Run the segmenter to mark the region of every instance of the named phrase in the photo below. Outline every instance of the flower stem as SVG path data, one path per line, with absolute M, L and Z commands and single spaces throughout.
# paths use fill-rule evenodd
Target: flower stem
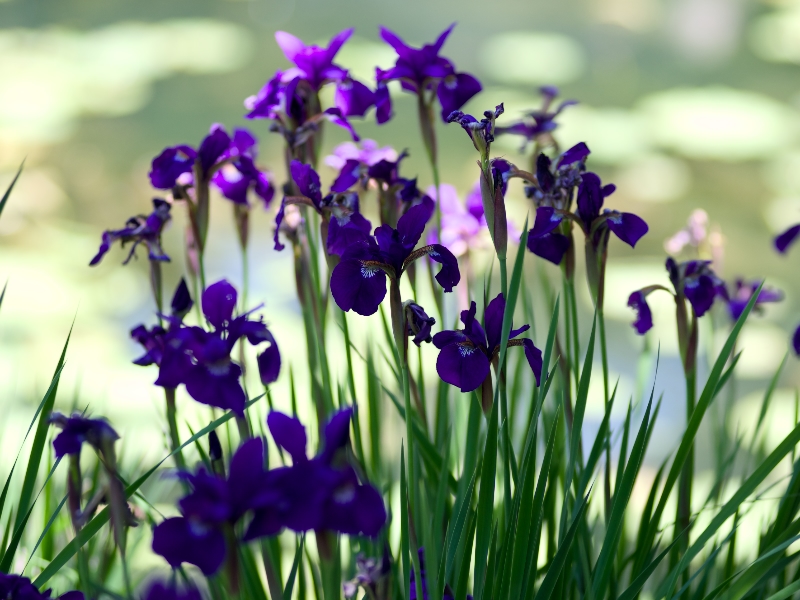
M 185 460 L 180 449 L 181 445 L 176 416 L 176 405 L 175 398 L 176 392 L 175 388 L 164 388 L 166 407 L 166 413 L 168 424 L 171 447 L 171 451 L 175 452 L 175 459 L 176 467 L 181 470 L 186 470 L 186 465 Z
M 512 450 L 510 442 L 509 428 L 511 420 L 509 418 L 506 383 L 507 359 L 507 354 L 500 366 L 499 364 L 498 383 L 500 390 L 500 417 L 499 426 L 506 425 L 502 429 L 502 450 L 501 455 L 503 459 L 504 499 L 504 520 L 511 518 L 512 506 L 511 481 L 512 477 L 511 466 L 511 454 Z M 507 261 L 505 257 L 498 257 L 500 266 L 501 286 L 503 297 L 507 303 L 508 296 Z

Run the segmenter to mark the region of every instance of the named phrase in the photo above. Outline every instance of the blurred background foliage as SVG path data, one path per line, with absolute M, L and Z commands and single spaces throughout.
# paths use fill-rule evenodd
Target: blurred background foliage
M 332 34 L 353 25 L 357 30 L 336 61 L 374 85 L 374 67 L 391 65 L 394 53 L 377 38 L 378 25 L 387 25 L 413 44 L 430 41 L 453 20 L 459 22 L 443 53 L 483 82 L 485 90 L 465 108 L 476 113 L 504 101 L 508 123 L 523 110 L 539 106 L 538 85 L 555 84 L 581 104 L 564 111 L 558 136 L 563 148 L 583 139 L 593 151 L 590 166 L 618 186 L 613 206 L 642 215 L 652 228 L 635 251 L 612 243 L 606 298 L 612 371 L 621 378 L 621 396 L 626 399 L 635 391 L 636 363 L 643 341 L 634 334 L 627 296 L 635 288 L 666 279 L 664 243 L 697 207 L 707 210 L 713 231 L 724 239 L 723 277 L 763 278 L 786 293 L 786 300 L 751 321 L 743 332 L 737 403 L 721 413 L 731 432 L 744 430 L 758 409 L 762 390 L 787 350 L 790 329 L 800 317 L 798 257 L 776 255 L 771 237 L 800 218 L 800 1 L 710 0 L 497 0 L 493 2 L 425 0 L 149 0 L 134 2 L 86 0 L 0 0 L 0 188 L 5 188 L 24 157 L 27 165 L 0 223 L 0 282 L 9 281 L 0 319 L 0 462 L 10 462 L 55 364 L 73 317 L 75 327 L 59 403 L 109 416 L 123 435 L 123 444 L 137 455 L 162 456 L 163 436 L 154 424 L 162 403 L 150 371 L 129 364 L 138 351 L 127 333 L 134 324 L 153 321 L 145 260 L 121 268 L 122 252 L 112 252 L 98 268 L 88 268 L 103 229 L 121 226 L 131 214 L 150 211 L 149 162 L 165 145 L 199 142 L 213 121 L 232 127 L 245 125 L 243 102 L 286 62 L 272 35 L 282 28 L 309 42 L 326 43 Z M 255 211 L 251 247 L 251 300 L 266 303 L 265 314 L 287 358 L 299 367 L 305 354 L 290 258 L 272 250 L 272 212 Z M 657 390 L 667 393 L 657 432 L 655 463 L 671 450 L 683 421 L 683 388 L 670 302 L 657 303 L 651 348 L 660 342 L 662 361 Z M 421 147 L 413 99 L 397 90 L 396 119 L 379 128 L 371 115 L 355 124 L 362 137 L 412 150 L 403 171 L 429 186 L 430 173 Z M 220 197 L 214 201 L 208 260 L 209 281 L 226 276 L 239 285 L 241 271 L 230 209 Z M 439 125 L 443 179 L 465 194 L 477 179 L 474 152 L 459 127 Z M 791 358 L 771 407 L 776 440 L 794 418 L 794 388 L 800 381 L 800 370 Z M 183 272 L 183 211 L 176 210 L 172 230 L 166 234 L 168 287 Z M 263 121 L 248 123 L 261 139 L 261 162 L 283 180 L 280 137 L 269 134 Z M 529 208 L 519 187 L 513 185 L 509 200 L 513 220 L 521 227 Z M 704 332 L 708 349 L 727 334 L 729 319 L 718 307 L 713 331 Z M 495 151 L 524 164 L 517 137 L 499 139 Z M 345 140 L 344 132 L 325 129 L 325 148 Z M 602 416 L 602 393 L 598 387 L 590 420 Z M 584 289 L 584 323 L 589 324 L 592 306 Z M 362 336 L 369 334 L 367 319 L 352 319 Z M 285 376 L 276 389 L 289 390 Z M 288 406 L 277 392 L 277 405 Z

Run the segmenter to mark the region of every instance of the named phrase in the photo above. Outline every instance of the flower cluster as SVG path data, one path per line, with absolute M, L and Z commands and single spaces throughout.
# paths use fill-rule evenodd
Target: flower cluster
M 181 516 L 167 519 L 154 529 L 153 550 L 175 568 L 186 562 L 198 566 L 207 576 L 217 573 L 229 552 L 236 525 L 246 521 L 242 541 L 275 535 L 285 528 L 298 532 L 314 530 L 330 530 L 352 535 L 376 536 L 385 524 L 386 512 L 380 493 L 369 484 L 360 482 L 352 466 L 347 462 L 344 451 L 349 442 L 349 431 L 352 409 L 345 409 L 334 415 L 325 427 L 322 450 L 310 459 L 306 454 L 306 434 L 303 425 L 295 418 L 276 412 L 271 412 L 266 422 L 275 443 L 292 458 L 292 465 L 268 470 L 264 466 L 264 442 L 260 438 L 250 439 L 242 444 L 231 459 L 227 477 L 201 469 L 195 473 L 181 474 L 191 486 L 191 492 L 179 501 Z
M 165 388 L 176 388 L 183 383 L 191 397 L 201 403 L 242 414 L 246 400 L 240 381 L 242 371 L 240 366 L 231 360 L 231 352 L 239 340 L 244 338 L 253 346 L 269 344 L 257 357 L 260 380 L 266 385 L 276 381 L 280 370 L 281 360 L 277 344 L 272 334 L 262 321 L 249 319 L 253 311 L 233 317 L 238 295 L 236 289 L 225 279 L 209 285 L 202 295 L 202 310 L 211 331 L 198 326 L 187 326 L 181 321 L 192 305 L 185 283 L 181 281 L 172 302 L 173 315 L 165 318 L 169 327 L 157 326 L 149 330 L 140 324 L 130 334 L 145 348 L 145 354 L 134 362 L 139 365 L 158 364 L 159 374 L 155 384 Z

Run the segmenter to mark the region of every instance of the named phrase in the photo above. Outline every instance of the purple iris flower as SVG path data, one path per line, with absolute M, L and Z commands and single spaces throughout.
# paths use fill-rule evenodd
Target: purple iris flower
M 800 235 L 800 224 L 798 224 L 793 226 L 775 238 L 774 243 L 777 250 L 781 253 L 786 253 L 788 249 Z
M 371 229 L 371 224 L 359 211 L 358 193 L 347 192 L 347 188 L 340 189 L 334 184 L 329 194 L 323 198 L 319 175 L 312 167 L 297 160 L 293 160 L 290 166 L 290 174 L 301 196 L 285 197 L 276 217 L 275 223 L 274 246 L 276 250 L 282 250 L 285 246 L 280 242 L 279 235 L 287 204 L 304 204 L 316 210 L 323 217 L 323 225 L 327 226 L 326 248 L 329 254 L 340 256 L 349 245 L 367 238 Z
M 350 598 L 356 595 L 359 587 L 369 591 L 367 595 L 370 596 L 375 594 L 376 587 L 381 579 L 391 572 L 391 559 L 388 553 L 380 560 L 373 558 L 367 558 L 361 552 L 356 556 L 355 575 L 352 579 L 343 583 L 343 591 L 345 598 Z
M 563 100 L 554 110 L 550 109 L 559 92 L 558 88 L 550 85 L 539 88 L 543 98 L 543 104 L 540 109 L 529 111 L 525 114 L 522 120 L 505 127 L 497 127 L 496 134 L 509 134 L 522 136 L 524 139 L 521 151 L 524 151 L 527 145 L 545 136 L 550 136 L 558 126 L 555 120 L 566 107 L 577 104 L 577 100 Z
M 51 600 L 51 590 L 40 591 L 37 587 L 33 585 L 29 578 L 20 575 L 0 573 L 0 598 L 7 600 Z M 83 600 L 84 596 L 82 592 L 78 591 L 70 591 L 57 597 L 57 600 Z
M 426 196 L 421 203 L 413 206 L 398 220 L 396 229 L 386 224 L 376 228 L 373 236 L 348 246 L 342 255 L 341 260 L 332 272 L 330 285 L 332 294 L 338 306 L 345 311 L 353 310 L 360 315 L 368 316 L 375 313 L 386 294 L 386 275 L 398 280 L 410 264 L 417 259 L 426 255 L 443 266 L 435 278 L 447 293 L 460 281 L 457 259 L 448 249 L 439 244 L 431 244 L 414 250 L 427 224 L 433 214 L 434 202 Z
M 278 496 L 270 484 L 269 474 L 264 470 L 264 447 L 261 438 L 248 439 L 241 445 L 231 459 L 227 478 L 221 477 L 202 468 L 195 474 L 185 473 L 181 475 L 191 485 L 192 491 L 178 502 L 182 516 L 167 519 L 154 528 L 152 545 L 153 551 L 163 557 L 174 568 L 179 568 L 183 562 L 197 566 L 207 576 L 214 575 L 222 565 L 228 552 L 236 550 L 227 548 L 226 532 L 232 533 L 235 526 L 249 511 L 275 501 Z
M 475 317 L 477 308 L 475 301 L 471 302 L 470 309 L 461 312 L 461 320 L 464 325 L 464 330 L 442 331 L 433 336 L 433 343 L 440 351 L 437 361 L 437 371 L 442 380 L 458 388 L 463 392 L 469 392 L 478 388 L 490 374 L 490 366 L 497 358 L 500 349 L 503 317 L 507 303 L 502 294 L 498 294 L 486 307 L 484 315 L 485 330 Z M 510 330 L 508 346 L 523 346 L 528 363 L 539 385 L 543 364 L 542 353 L 530 339 L 513 339 L 529 329 L 530 325 L 525 325 L 520 328 Z
M 178 585 L 157 581 L 151 583 L 142 597 L 142 600 L 202 600 L 202 596 L 197 588 L 192 586 L 178 587 Z
M 355 160 L 361 165 L 367 168 L 382 160 L 396 161 L 398 157 L 397 151 L 390 146 L 380 147 L 377 141 L 369 139 L 363 139 L 358 146 L 355 142 L 344 142 L 338 145 L 333 149 L 332 154 L 325 157 L 325 163 L 332 168 L 340 172 L 349 160 Z
M 50 417 L 50 422 L 62 429 L 53 441 L 53 445 L 57 458 L 61 458 L 67 455 L 75 455 L 80 454 L 83 443 L 88 443 L 93 447 L 101 452 L 120 437 L 107 421 L 103 419 L 94 419 L 85 417 L 78 412 L 69 417 L 55 411 Z
M 185 281 L 182 277 L 171 300 L 171 315 L 165 317 L 169 328 L 165 328 L 161 325 L 156 325 L 149 329 L 141 323 L 129 332 L 131 337 L 144 348 L 145 353 L 132 362 L 140 366 L 148 366 L 154 364 L 161 366 L 169 334 L 174 333 L 181 328 L 183 318 L 191 309 L 194 304 Z
M 241 127 L 234 130 L 229 148 L 220 156 L 219 161 L 222 165 L 212 177 L 211 181 L 224 197 L 237 204 L 245 206 L 249 205 L 248 197 L 251 192 L 256 194 L 268 209 L 274 195 L 274 187 L 267 173 L 258 169 L 254 162 L 257 157 L 257 140 L 251 132 Z
M 636 310 L 637 316 L 633 326 L 641 336 L 653 326 L 651 310 L 647 302 L 647 296 L 658 289 L 672 294 L 678 303 L 688 300 L 696 317 L 702 317 L 711 307 L 717 298 L 730 302 L 725 284 L 714 272 L 711 268 L 711 261 L 695 260 L 678 263 L 670 256 L 666 262 L 666 268 L 674 289 L 674 293 L 662 285 L 653 285 L 634 292 L 629 297 L 628 306 Z
M 459 109 L 482 89 L 480 82 L 473 76 L 467 73 L 457 73 L 452 63 L 446 58 L 438 56 L 455 23 L 443 32 L 433 44 L 427 44 L 418 49 L 410 47 L 395 33 L 384 27 L 380 29 L 380 37 L 393 48 L 398 56 L 395 66 L 386 71 L 376 70 L 378 89 L 376 93 L 376 105 L 378 109 L 378 123 L 383 123 L 391 119 L 391 101 L 386 85 L 388 81 L 399 80 L 405 90 L 421 96 L 428 90 L 435 90 L 441 106 L 441 116 L 444 121 L 454 111 Z
M 574 214 L 549 206 L 538 206 L 534 226 L 530 231 L 528 238 L 528 247 L 530 251 L 556 264 L 560 264 L 569 244 L 567 237 L 555 231 L 564 218 L 570 218 L 579 224 L 591 246 L 602 251 L 605 246 L 609 232 L 613 233 L 621 240 L 632 247 L 647 233 L 648 227 L 644 220 L 636 215 L 607 209 L 601 211 L 605 198 L 615 191 L 614 184 L 602 185 L 600 178 L 595 173 L 587 172 L 582 174 L 577 196 L 577 209 Z M 545 181 L 550 182 L 545 178 L 541 178 L 539 182 Z
M 333 37 L 326 49 L 315 45 L 307 45 L 298 38 L 286 32 L 278 31 L 275 36 L 277 42 L 287 59 L 296 65 L 282 73 L 281 80 L 285 83 L 298 79 L 305 81 L 317 93 L 326 83 L 333 82 L 337 84 L 334 99 L 336 106 L 344 116 L 363 116 L 375 102 L 374 94 L 366 85 L 351 78 L 347 70 L 333 62 L 335 56 L 344 44 L 351 36 L 354 30 L 352 28 L 343 31 Z
M 196 150 L 188 145 L 180 145 L 166 148 L 152 161 L 151 170 L 149 176 L 153 187 L 160 189 L 173 189 L 181 181 L 188 180 L 183 176 L 196 172 L 207 182 L 219 166 L 219 162 L 229 149 L 231 145 L 231 138 L 223 126 L 219 124 L 213 124 L 210 129 L 209 133 L 201 142 Z
M 129 243 L 133 244 L 128 255 L 123 264 L 127 264 L 135 256 L 135 251 L 139 244 L 144 244 L 148 249 L 149 260 L 169 262 L 170 258 L 161 247 L 161 235 L 164 228 L 171 218 L 170 213 L 171 205 L 163 199 L 153 198 L 153 210 L 150 215 L 139 215 L 129 218 L 124 228 L 117 230 L 108 230 L 103 233 L 101 244 L 97 253 L 91 261 L 90 266 L 98 264 L 116 241 L 120 241 L 122 247 Z
M 256 511 L 246 534 L 246 539 L 275 534 L 285 527 L 297 532 L 312 530 L 329 530 L 351 535 L 376 536 L 384 526 L 387 516 L 381 495 L 372 485 L 360 483 L 353 468 L 347 463 L 344 450 L 349 443 L 349 429 L 353 409 L 347 408 L 333 415 L 324 428 L 322 450 L 315 456 L 309 459 L 306 453 L 307 438 L 304 426 L 296 418 L 274 411 L 268 416 L 267 423 L 275 443 L 292 458 L 292 465 L 270 470 L 271 486 L 281 494 L 278 501 Z
M 761 283 L 760 281 L 745 281 L 741 279 L 736 279 L 734 286 L 733 293 L 729 294 L 728 307 L 730 316 L 734 321 L 738 320 L 744 310 Z M 781 291 L 764 287 L 759 294 L 753 309 L 756 312 L 763 310 L 763 304 L 778 302 L 783 300 L 784 296 Z
M 185 384 L 188 394 L 198 402 L 243 414 L 246 398 L 240 382 L 241 367 L 231 360 L 230 354 L 240 338 L 246 338 L 251 345 L 257 346 L 265 342 L 270 345 L 256 358 L 262 384 L 267 385 L 276 381 L 280 371 L 281 357 L 274 337 L 263 322 L 249 319 L 251 311 L 233 318 L 233 313 L 237 300 L 237 291 L 228 281 L 222 280 L 211 285 L 203 292 L 201 305 L 206 319 L 213 330 L 209 332 L 198 326 L 182 326 L 167 333 L 158 378 L 154 384 L 168 388 L 174 388 L 181 384 Z
M 794 351 L 796 355 L 800 356 L 800 326 L 798 326 L 793 335 L 792 342 Z

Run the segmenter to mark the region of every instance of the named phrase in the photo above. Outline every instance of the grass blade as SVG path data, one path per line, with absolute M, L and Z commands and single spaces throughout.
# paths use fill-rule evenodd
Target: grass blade
M 0 214 L 2 214 L 8 199 L 23 169 L 25 161 L 23 161 L 20 166 L 11 183 L 0 200 Z

